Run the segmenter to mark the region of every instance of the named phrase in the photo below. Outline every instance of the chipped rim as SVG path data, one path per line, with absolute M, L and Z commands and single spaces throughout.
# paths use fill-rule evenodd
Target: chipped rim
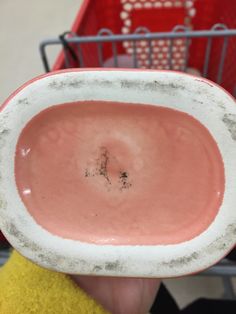
M 234 157 L 236 153 L 236 110 L 235 101 L 232 96 L 216 84 L 208 80 L 181 73 L 169 71 L 118 69 L 70 69 L 55 72 L 40 76 L 26 83 L 10 96 L 1 107 L 0 116 L 0 227 L 11 244 L 22 254 L 41 266 L 61 272 L 113 276 L 152 277 L 176 277 L 196 272 L 209 267 L 228 253 L 236 243 L 236 213 L 233 209 L 236 202 L 236 179 L 236 169 Z M 63 238 L 52 234 L 38 225 L 22 203 L 15 184 L 14 171 L 14 158 L 16 144 L 21 130 L 32 117 L 47 107 L 57 104 L 85 99 L 90 100 L 112 100 L 155 105 L 159 104 L 188 113 L 200 121 L 210 132 L 217 143 L 223 159 L 225 170 L 225 190 L 223 202 L 214 220 L 206 230 L 193 239 L 178 244 L 164 245 L 97 245 Z M 138 90 L 131 87 L 124 92 L 120 84 L 122 80 L 137 82 L 144 85 L 155 81 L 164 83 L 167 89 L 156 92 L 147 88 Z M 98 83 L 104 81 L 110 81 L 110 87 Z M 82 86 L 78 85 L 79 79 L 87 82 Z M 138 77 L 136 71 L 142 71 L 142 75 Z

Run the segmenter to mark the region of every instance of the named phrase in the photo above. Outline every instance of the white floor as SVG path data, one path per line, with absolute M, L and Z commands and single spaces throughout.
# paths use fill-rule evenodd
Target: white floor
M 42 0 L 38 1 L 26 0 L 1 0 L 0 3 L 0 104 L 13 91 L 18 87 L 31 78 L 44 72 L 38 50 L 39 42 L 45 38 L 54 37 L 69 29 L 74 20 L 81 2 L 81 0 Z
M 39 42 L 44 39 L 50 37 L 54 37 L 69 29 L 74 19 L 81 2 L 81 0 L 42 0 L 38 1 L 26 0 L 1 0 L 0 3 L 0 104 L 11 93 L 18 87 L 26 81 L 44 72 L 38 50 Z M 223 292 L 223 287 L 220 278 L 185 277 L 181 279 L 167 280 L 165 281 L 168 287 L 176 297 L 178 304 L 182 307 L 198 297 L 203 296 L 214 298 L 222 296 Z
M 224 290 L 221 278 L 213 277 L 203 277 L 189 276 L 182 278 L 165 280 L 165 283 L 169 291 L 171 291 L 174 296 L 179 307 L 182 308 L 196 299 L 201 297 L 214 298 L 222 298 Z

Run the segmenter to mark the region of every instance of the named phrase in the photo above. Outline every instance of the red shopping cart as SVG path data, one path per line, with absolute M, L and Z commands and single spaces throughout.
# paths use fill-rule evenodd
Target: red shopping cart
M 49 71 L 75 67 L 123 67 L 146 68 L 165 70 L 174 70 L 187 72 L 191 69 L 194 73 L 210 79 L 221 85 L 231 93 L 236 95 L 236 63 L 234 59 L 236 52 L 236 0 L 230 0 L 102 0 L 84 0 L 71 30 L 56 38 L 44 40 L 40 45 L 40 51 L 45 70 Z M 235 298 L 230 278 L 236 274 L 235 263 L 224 260 L 220 263 L 199 275 L 205 275 L 222 276 L 225 289 L 225 298 Z M 49 64 L 49 48 L 56 45 L 62 49 L 54 64 Z
M 189 68 L 194 68 L 202 75 L 220 84 L 230 92 L 235 94 L 236 74 L 236 65 L 234 58 L 236 51 L 236 21 L 235 17 L 236 9 L 236 1 L 231 0 L 113 0 L 85 0 L 77 16 L 71 31 L 58 38 L 50 39 L 41 43 L 40 50 L 46 71 L 74 67 L 128 67 L 150 68 L 157 69 L 169 69 L 187 72 Z M 47 49 L 50 45 L 61 45 L 63 49 L 53 66 L 49 67 Z

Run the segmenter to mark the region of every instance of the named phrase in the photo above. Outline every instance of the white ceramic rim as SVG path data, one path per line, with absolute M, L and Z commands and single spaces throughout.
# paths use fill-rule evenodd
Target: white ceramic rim
M 205 79 L 170 71 L 154 71 L 148 70 L 140 71 L 122 69 L 105 71 L 100 69 L 75 69 L 51 73 L 37 78 L 27 83 L 10 97 L 2 107 L 0 114 L 0 227 L 9 241 L 20 253 L 41 266 L 61 272 L 77 274 L 91 274 L 111 276 L 152 277 L 174 277 L 197 272 L 208 267 L 218 261 L 236 244 L 236 213 L 235 209 L 236 197 L 236 112 L 235 100 L 227 92 L 217 85 Z M 223 159 L 225 170 L 225 191 L 223 202 L 215 219 L 205 231 L 193 239 L 178 244 L 164 245 L 100 245 L 85 243 L 53 235 L 36 223 L 23 204 L 16 188 L 14 173 L 14 160 L 16 144 L 20 133 L 30 119 L 44 109 L 53 105 L 79 100 L 110 100 L 124 102 L 161 105 L 188 113 L 205 125 L 215 139 L 217 143 Z

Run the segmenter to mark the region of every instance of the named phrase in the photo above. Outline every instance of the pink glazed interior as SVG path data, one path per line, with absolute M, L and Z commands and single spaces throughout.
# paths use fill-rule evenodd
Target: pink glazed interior
M 173 244 L 189 240 L 203 232 L 213 221 L 219 209 L 224 193 L 224 169 L 221 156 L 215 141 L 206 128 L 195 119 L 183 112 L 158 106 L 98 101 L 85 101 L 54 106 L 43 111 L 32 119 L 23 130 L 18 140 L 15 158 L 15 177 L 19 193 L 26 207 L 37 223 L 52 233 L 63 237 L 96 244 L 134 245 Z

